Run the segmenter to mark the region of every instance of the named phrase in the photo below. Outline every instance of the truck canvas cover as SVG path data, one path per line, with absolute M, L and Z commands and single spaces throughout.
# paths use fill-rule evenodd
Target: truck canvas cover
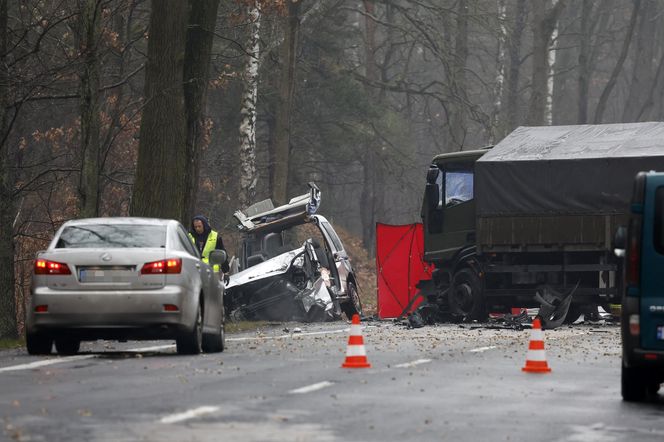
M 638 171 L 664 171 L 664 122 L 647 122 L 620 124 L 535 127 L 519 127 L 478 160 L 475 167 L 475 196 L 477 216 L 484 217 L 551 215 L 613 215 L 627 213 L 631 197 L 634 177 Z

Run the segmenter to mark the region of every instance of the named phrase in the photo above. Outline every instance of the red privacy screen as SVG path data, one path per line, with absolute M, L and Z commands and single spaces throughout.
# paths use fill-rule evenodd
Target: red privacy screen
M 376 228 L 376 254 L 378 313 L 379 318 L 391 318 L 400 316 L 417 292 L 416 284 L 422 279 L 431 279 L 432 267 L 423 262 L 423 229 L 421 223 L 404 225 L 392 225 L 377 223 Z M 421 300 L 417 300 L 413 305 L 410 311 L 417 307 Z

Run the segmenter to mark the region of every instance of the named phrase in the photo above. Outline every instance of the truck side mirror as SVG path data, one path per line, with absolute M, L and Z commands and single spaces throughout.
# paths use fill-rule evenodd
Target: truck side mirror
M 439 191 L 437 184 L 433 184 L 427 183 L 425 188 L 425 192 L 427 203 L 429 210 L 432 211 L 438 208 L 440 196 Z
M 429 211 L 433 211 L 439 207 L 440 199 L 441 196 L 440 193 L 439 179 L 441 174 L 440 168 L 433 163 L 429 168 L 427 175 L 425 191 L 425 197 L 427 202 L 427 206 Z
M 613 243 L 614 252 L 615 256 L 620 257 L 624 257 L 625 253 L 626 245 L 627 234 L 627 230 L 625 226 L 619 226 L 615 234 Z
M 227 253 L 223 250 L 212 250 L 209 256 L 209 261 L 210 265 L 214 268 L 216 266 L 221 266 L 227 259 Z

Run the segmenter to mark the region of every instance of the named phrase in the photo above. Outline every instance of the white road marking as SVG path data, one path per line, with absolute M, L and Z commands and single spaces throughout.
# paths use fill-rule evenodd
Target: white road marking
M 0 373 L 12 371 L 37 369 L 43 367 L 56 364 L 88 359 L 98 358 L 99 354 L 93 354 L 91 355 L 80 355 L 54 358 L 37 361 L 29 363 L 5 367 L 0 367 Z M 144 352 L 168 349 L 176 347 L 173 345 L 163 345 L 161 346 L 157 346 L 136 348 L 125 350 L 118 350 L 121 351 L 140 352 Z
M 126 350 L 126 351 L 135 352 L 148 352 L 175 348 L 175 344 L 169 344 L 171 345 L 166 345 L 147 347 L 138 348 L 134 348 Z M 122 351 L 124 350 L 119 350 Z
M 482 352 L 493 349 L 497 348 L 497 346 L 485 346 L 487 347 L 483 347 L 475 348 L 468 351 L 470 352 Z
M 318 383 L 303 387 L 296 389 L 291 390 L 287 393 L 292 394 L 303 394 L 323 389 L 334 385 L 334 382 L 324 381 Z
M 12 371 L 36 369 L 41 367 L 73 361 L 87 359 L 98 358 L 100 355 L 84 355 L 61 357 L 12 366 L 4 367 L 0 367 L 0 373 Z M 268 336 L 263 336 L 232 338 L 226 338 L 226 341 L 248 341 L 260 339 L 266 340 L 273 339 L 281 339 L 290 338 L 294 336 L 310 336 L 326 334 L 347 333 L 351 330 L 349 328 L 335 330 L 312 332 L 280 335 L 272 337 Z M 156 346 L 132 348 L 125 350 L 118 350 L 116 351 L 141 352 L 149 352 L 176 348 L 174 344 Z
M 23 364 L 12 366 L 4 367 L 0 368 L 0 373 L 4 372 L 13 371 L 34 369 L 42 367 L 61 363 L 94 358 L 97 357 L 94 355 L 82 355 L 78 356 L 73 356 L 63 357 L 32 362 L 32 363 Z
M 399 364 L 395 365 L 395 368 L 408 368 L 427 363 L 431 362 L 431 359 L 420 359 L 406 363 Z
M 308 336 L 328 334 L 344 333 L 348 333 L 350 330 L 350 328 L 344 328 L 346 329 L 332 330 L 328 331 L 310 332 L 303 333 L 287 334 L 276 336 L 256 336 L 248 337 L 230 338 L 226 338 L 226 341 L 243 341 L 258 340 L 283 339 L 295 337 L 300 336 Z
M 165 424 L 169 424 L 176 423 L 196 418 L 206 414 L 217 412 L 221 408 L 214 406 L 202 406 L 200 407 L 183 412 L 170 415 L 164 417 L 158 422 Z

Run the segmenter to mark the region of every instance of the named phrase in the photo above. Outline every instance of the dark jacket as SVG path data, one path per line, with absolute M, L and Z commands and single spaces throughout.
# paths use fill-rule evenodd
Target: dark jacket
M 212 230 L 208 220 L 204 215 L 198 215 L 193 217 L 191 223 L 189 232 L 194 239 L 194 243 L 200 254 L 202 254 L 204 248 L 208 237 Z M 204 231 L 202 234 L 198 234 L 195 230 L 193 224 L 196 219 L 202 221 L 204 227 Z M 221 234 L 217 232 L 217 240 L 215 249 L 226 251 L 223 242 Z M 222 272 L 227 273 L 230 269 L 228 259 L 221 265 Z

